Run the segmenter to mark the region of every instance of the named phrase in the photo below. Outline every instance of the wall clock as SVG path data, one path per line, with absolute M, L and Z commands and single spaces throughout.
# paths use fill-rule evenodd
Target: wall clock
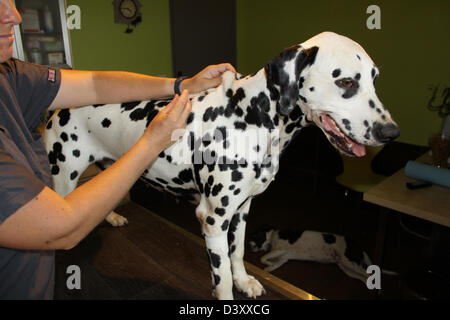
M 137 0 L 114 0 L 113 5 L 114 5 L 114 9 L 115 23 L 131 24 L 136 23 L 137 20 L 141 21 L 141 14 L 140 10 L 141 6 L 140 2 Z

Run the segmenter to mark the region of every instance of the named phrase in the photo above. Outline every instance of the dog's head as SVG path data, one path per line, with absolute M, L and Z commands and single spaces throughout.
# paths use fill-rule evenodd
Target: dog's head
M 380 72 L 371 59 L 361 46 L 349 38 L 330 32 L 324 32 L 301 44 L 287 49 L 269 63 L 265 68 L 268 85 L 273 100 L 277 100 L 277 110 L 280 115 L 287 116 L 293 111 L 296 105 L 300 105 L 303 112 L 322 129 L 330 142 L 341 152 L 350 156 L 365 156 L 365 145 L 377 146 L 397 138 L 400 132 L 396 124 L 375 93 L 375 80 Z
M 249 246 L 253 253 L 254 252 L 263 251 L 267 251 L 271 249 L 271 236 L 274 229 L 269 226 L 265 225 L 261 227 L 258 230 L 251 234 L 248 243 Z

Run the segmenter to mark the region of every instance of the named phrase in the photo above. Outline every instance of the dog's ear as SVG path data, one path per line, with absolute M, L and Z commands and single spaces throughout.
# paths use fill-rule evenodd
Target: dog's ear
M 288 115 L 294 108 L 299 97 L 299 86 L 300 76 L 303 70 L 308 66 L 313 64 L 319 48 L 316 46 L 306 49 L 302 48 L 301 44 L 286 49 L 282 52 L 265 66 L 267 85 L 271 94 L 271 99 L 277 101 L 277 112 L 284 116 Z

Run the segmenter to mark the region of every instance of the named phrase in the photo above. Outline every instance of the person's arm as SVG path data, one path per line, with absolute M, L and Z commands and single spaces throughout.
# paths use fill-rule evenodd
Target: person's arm
M 159 153 L 173 143 L 171 136 L 174 130 L 184 127 L 188 116 L 191 110 L 191 106 L 188 96 L 188 92 L 184 91 L 182 95 L 174 100 L 158 113 L 137 143 L 122 157 L 110 167 L 63 198 L 47 187 L 34 198 L 0 224 L 0 246 L 21 249 L 37 249 L 42 250 L 69 249 L 73 247 L 107 216 L 124 196 L 142 173 L 157 157 Z
M 112 71 L 89 71 L 61 70 L 61 85 L 57 95 L 48 110 L 52 110 L 62 108 L 84 106 L 94 104 L 121 103 L 124 102 L 148 100 L 166 97 L 170 97 L 174 95 L 174 78 L 163 78 L 128 72 Z M 181 91 L 186 89 L 191 93 L 196 93 L 217 86 L 221 83 L 221 75 L 228 70 L 236 72 L 234 68 L 227 63 L 207 67 L 192 78 L 186 79 L 182 82 L 180 87 Z

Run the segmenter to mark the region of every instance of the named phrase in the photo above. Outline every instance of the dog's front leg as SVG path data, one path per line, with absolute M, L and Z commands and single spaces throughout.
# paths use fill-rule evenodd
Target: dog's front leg
M 233 294 L 232 289 L 233 285 L 231 269 L 228 248 L 228 241 L 227 234 L 228 228 L 222 227 L 224 226 L 225 217 L 221 217 L 215 214 L 208 200 L 204 197 L 202 197 L 199 204 L 196 209 L 196 214 L 201 226 L 202 233 L 205 239 L 210 266 L 213 290 L 213 296 L 221 300 L 233 300 Z M 220 223 L 219 220 L 224 220 Z
M 255 298 L 265 293 L 263 286 L 252 276 L 248 275 L 245 269 L 243 258 L 245 249 L 245 238 L 246 218 L 249 212 L 251 200 L 249 197 L 239 208 L 232 218 L 230 223 L 228 236 L 229 242 L 231 264 L 234 283 L 238 291 L 245 293 L 249 297 Z
M 228 246 L 227 233 L 222 231 L 219 235 L 211 236 L 205 235 L 205 239 L 208 255 L 210 262 L 211 272 L 213 287 L 213 296 L 220 300 L 233 300 L 233 296 L 232 289 L 233 285 L 232 276 L 228 251 Z

